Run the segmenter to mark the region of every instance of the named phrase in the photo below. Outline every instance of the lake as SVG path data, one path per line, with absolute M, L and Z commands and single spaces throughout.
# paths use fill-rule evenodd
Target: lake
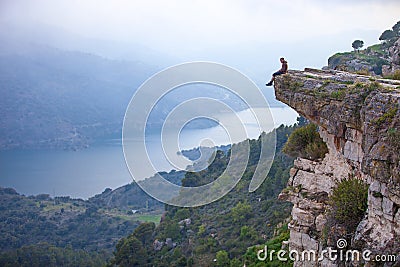
M 101 192 L 106 188 L 114 189 L 133 181 L 126 166 L 120 139 L 99 142 L 86 149 L 75 151 L 53 150 L 13 150 L 0 152 L 0 186 L 14 188 L 20 193 L 27 195 L 34 195 L 42 193 L 46 193 L 52 196 L 68 196 L 85 199 Z M 179 138 L 179 149 L 188 149 L 199 146 L 201 141 L 212 137 L 214 145 L 224 145 L 229 143 L 229 137 L 223 127 L 216 127 L 205 129 L 192 129 L 181 132 Z M 158 166 L 157 170 L 169 171 L 173 168 L 162 156 L 162 148 L 158 136 L 148 136 L 145 141 L 152 161 Z M 295 123 L 298 115 L 293 109 L 286 108 L 271 108 L 275 126 L 276 127 L 282 124 L 291 125 Z M 268 131 L 272 129 L 259 129 L 252 118 L 250 110 L 238 112 L 239 117 L 244 121 L 248 137 L 252 139 L 257 138 L 261 131 Z M 142 173 L 143 178 L 153 175 L 148 173 Z

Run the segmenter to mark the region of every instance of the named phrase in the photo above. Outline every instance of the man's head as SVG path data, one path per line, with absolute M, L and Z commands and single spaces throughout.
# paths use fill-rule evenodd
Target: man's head
M 280 59 L 281 64 L 282 63 L 286 60 L 282 57 Z

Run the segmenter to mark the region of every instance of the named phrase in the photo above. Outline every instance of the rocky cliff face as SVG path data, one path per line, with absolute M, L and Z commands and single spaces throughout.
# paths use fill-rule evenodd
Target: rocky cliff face
M 375 254 L 393 254 L 400 255 L 400 145 L 400 81 L 379 79 L 338 71 L 326 71 L 306 69 L 302 71 L 289 71 L 287 75 L 278 76 L 275 82 L 275 90 L 277 99 L 289 105 L 302 115 L 319 126 L 319 133 L 328 146 L 329 152 L 323 160 L 315 161 L 299 158 L 295 160 L 287 188 L 280 194 L 280 198 L 294 203 L 290 225 L 290 248 L 300 251 L 309 250 L 321 251 L 330 246 L 335 248 L 337 240 L 327 240 L 324 234 L 329 206 L 328 201 L 330 194 L 339 181 L 352 177 L 356 177 L 364 181 L 369 185 L 367 214 L 358 226 L 355 234 L 345 238 L 349 240 L 348 248 L 369 249 Z M 338 263 L 325 259 L 324 261 L 308 262 L 296 261 L 294 266 L 338 266 Z M 368 262 L 366 266 L 375 266 Z
M 382 66 L 382 75 L 386 76 L 387 75 L 393 74 L 396 71 L 400 70 L 400 37 L 395 43 L 394 41 L 394 45 L 388 48 L 388 51 L 390 64 Z

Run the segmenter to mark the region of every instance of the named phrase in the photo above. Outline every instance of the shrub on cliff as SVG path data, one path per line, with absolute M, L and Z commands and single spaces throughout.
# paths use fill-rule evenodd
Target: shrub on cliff
M 345 227 L 348 233 L 354 232 L 357 226 L 362 219 L 364 215 L 368 205 L 367 201 L 368 195 L 368 185 L 362 181 L 356 178 L 352 178 L 350 179 L 346 179 L 341 181 L 333 191 L 331 198 L 330 196 L 331 214 L 331 218 L 337 223 Z
M 327 147 L 317 131 L 317 126 L 314 124 L 308 124 L 293 131 L 283 149 L 283 152 L 293 157 L 299 157 L 314 160 L 325 157 L 325 155 L 328 151 Z

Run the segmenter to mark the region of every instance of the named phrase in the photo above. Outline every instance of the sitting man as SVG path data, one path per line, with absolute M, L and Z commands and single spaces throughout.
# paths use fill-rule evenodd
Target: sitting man
M 276 76 L 280 75 L 285 74 L 287 73 L 288 67 L 287 61 L 282 57 L 281 59 L 280 57 L 280 61 L 282 65 L 282 66 L 280 70 L 274 73 L 273 72 L 272 78 L 270 82 L 265 85 L 267 86 L 272 86 L 272 85 L 274 81 Z

